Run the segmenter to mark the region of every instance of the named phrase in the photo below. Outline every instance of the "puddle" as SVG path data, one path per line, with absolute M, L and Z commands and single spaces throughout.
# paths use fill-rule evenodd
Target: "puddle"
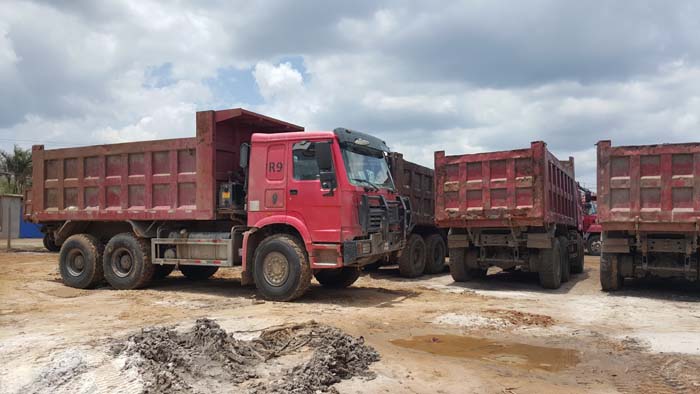
M 489 339 L 473 337 L 452 335 L 426 335 L 390 341 L 397 346 L 417 350 L 443 356 L 475 359 L 488 362 L 514 366 L 526 369 L 538 369 L 548 371 L 559 371 L 575 365 L 579 362 L 578 352 L 574 350 L 530 345 L 513 342 L 503 342 Z

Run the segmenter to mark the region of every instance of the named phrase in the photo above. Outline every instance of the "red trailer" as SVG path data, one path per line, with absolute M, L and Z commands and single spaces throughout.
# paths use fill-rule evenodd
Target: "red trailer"
M 312 273 L 322 285 L 337 287 L 350 286 L 359 276 L 359 267 L 402 249 L 410 224 L 409 201 L 396 194 L 385 157 L 388 149 L 383 141 L 366 134 L 344 129 L 322 132 L 303 132 L 301 127 L 241 109 L 197 112 L 197 137 L 52 150 L 45 150 L 41 145 L 33 147 L 33 189 L 27 193 L 25 212 L 32 221 L 43 224 L 49 245 L 60 246 L 59 268 L 65 284 L 80 288 L 94 287 L 104 279 L 117 289 L 141 288 L 154 278 L 165 277 L 176 267 L 191 280 L 210 277 L 219 267 L 243 266 L 242 284 L 255 284 L 262 296 L 274 300 L 290 300 L 301 296 L 309 285 Z
M 533 142 L 530 148 L 509 151 L 447 156 L 441 151 L 435 153 L 436 189 L 436 225 L 449 229 L 448 240 L 451 274 L 457 282 L 485 276 L 489 266 L 497 266 L 504 270 L 519 269 L 539 273 L 541 286 L 548 288 L 558 288 L 562 281 L 567 281 L 571 273 L 583 272 L 583 245 L 581 233 L 581 219 L 580 198 L 575 180 L 573 158 L 561 162 L 547 150 L 545 142 Z
M 698 238 L 700 230 L 700 143 L 673 144 L 612 147 L 611 141 L 600 141 L 597 146 L 598 204 L 598 220 L 602 227 L 603 234 L 600 279 L 603 290 L 615 290 L 621 287 L 625 278 L 638 278 L 647 276 L 680 277 L 695 281 L 700 277 L 698 251 Z

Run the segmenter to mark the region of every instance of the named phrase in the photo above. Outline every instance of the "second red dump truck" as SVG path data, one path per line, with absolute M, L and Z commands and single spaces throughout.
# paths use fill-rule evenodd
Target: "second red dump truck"
M 611 291 L 621 288 L 625 278 L 640 278 L 650 276 L 683 278 L 694 281 L 700 279 L 699 249 L 700 225 L 700 143 L 612 147 L 611 141 L 601 141 L 597 144 L 598 220 L 602 228 L 602 249 L 600 279 L 602 290 Z
M 378 262 L 376 266 L 386 264 L 398 264 L 400 276 L 412 278 L 425 274 L 434 274 L 442 272 L 445 267 L 445 259 L 447 254 L 446 237 L 446 232 L 436 227 L 434 219 L 434 170 L 405 160 L 401 153 L 393 152 L 387 155 L 390 170 L 398 192 L 410 200 L 412 223 L 411 231 L 407 236 L 406 246 L 400 253 L 396 253 Z
M 80 288 L 94 287 L 104 279 L 117 290 L 145 287 L 152 279 L 168 275 L 177 266 L 187 278 L 202 279 L 211 276 L 218 268 L 242 265 L 242 284 L 253 284 L 266 299 L 287 301 L 301 296 L 309 286 L 312 274 L 323 286 L 347 287 L 358 278 L 360 267 L 401 250 L 411 226 L 410 202 L 396 192 L 386 160 L 387 144 L 369 135 L 341 128 L 323 132 L 303 132 L 303 128 L 242 109 L 197 112 L 197 137 L 52 150 L 33 146 L 33 189 L 27 193 L 25 211 L 30 220 L 44 225 L 47 244 L 60 246 L 59 267 L 64 284 Z
M 435 219 L 438 226 L 449 229 L 448 240 L 450 271 L 455 281 L 464 281 L 484 277 L 489 266 L 497 266 L 504 270 L 519 269 L 538 273 L 541 286 L 555 290 L 573 274 L 583 272 L 584 251 L 581 230 L 581 213 L 580 198 L 575 180 L 573 157 L 568 161 L 561 161 L 548 151 L 544 142 L 533 142 L 529 148 L 509 151 L 447 156 L 441 151 L 435 153 L 436 191 Z

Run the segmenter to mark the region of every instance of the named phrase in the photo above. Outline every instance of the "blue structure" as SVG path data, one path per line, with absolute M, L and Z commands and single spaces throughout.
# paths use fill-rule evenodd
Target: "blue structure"
M 20 216 L 21 218 L 19 232 L 19 238 L 43 238 L 43 234 L 41 231 L 41 226 L 37 224 L 26 221 L 24 218 L 22 210 L 20 210 Z

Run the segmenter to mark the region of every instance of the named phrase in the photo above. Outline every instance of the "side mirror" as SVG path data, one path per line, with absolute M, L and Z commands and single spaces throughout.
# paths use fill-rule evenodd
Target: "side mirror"
M 244 169 L 248 167 L 250 151 L 250 145 L 247 143 L 243 143 L 240 147 L 240 157 L 239 166 Z
M 333 196 L 333 191 L 336 187 L 336 177 L 333 168 L 332 152 L 331 148 L 332 148 L 331 142 L 317 142 L 315 148 L 315 152 L 317 164 L 319 171 L 319 176 L 322 189 L 327 189 L 331 190 L 324 196 Z

